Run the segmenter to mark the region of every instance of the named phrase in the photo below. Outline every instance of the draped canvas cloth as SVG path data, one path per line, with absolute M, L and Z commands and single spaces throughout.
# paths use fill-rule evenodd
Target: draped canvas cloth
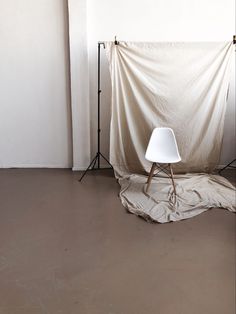
M 121 193 L 120 193 L 122 204 L 131 212 L 144 218 L 162 223 L 190 218 L 204 212 L 213 207 L 219 207 L 227 209 L 233 213 L 235 210 L 236 194 L 234 186 L 227 180 L 220 176 L 201 173 L 203 174 L 193 174 L 175 175 L 176 193 L 177 193 L 176 200 L 173 193 L 173 187 L 169 179 L 165 177 L 160 177 L 154 178 L 147 194 L 145 189 L 146 177 L 142 175 L 136 175 L 134 174 L 119 180 L 121 187 Z
M 218 176 L 210 176 L 204 173 L 213 171 L 219 160 L 223 134 L 224 120 L 229 83 L 231 62 L 234 50 L 232 42 L 206 43 L 146 43 L 120 42 L 118 46 L 111 42 L 106 42 L 106 51 L 110 68 L 112 88 L 112 112 L 110 134 L 110 160 L 121 185 L 120 197 L 123 204 L 129 211 L 160 222 L 165 222 L 192 217 L 214 206 L 223 207 L 234 212 L 235 189 L 229 182 L 225 184 Z M 182 161 L 174 166 L 174 172 L 183 174 L 177 181 L 177 203 L 173 204 L 173 193 L 170 180 L 166 178 L 155 178 L 149 193 L 145 193 L 144 189 L 146 178 L 142 174 L 150 171 L 150 164 L 145 158 L 145 153 L 150 136 L 155 127 L 169 127 L 173 129 L 176 137 Z M 189 174 L 194 172 L 202 175 Z
M 233 42 L 207 43 L 146 43 L 120 42 L 118 46 L 111 42 L 105 44 L 110 67 L 112 86 L 112 111 L 110 141 L 110 160 L 118 174 L 133 172 L 139 173 L 143 171 L 149 171 L 150 164 L 144 158 L 145 152 L 152 130 L 156 127 L 169 127 L 173 129 L 177 140 L 182 162 L 175 166 L 175 172 L 211 172 L 218 163 L 223 135 L 224 118 L 226 107 L 226 100 L 229 83 L 230 65 L 233 53 Z

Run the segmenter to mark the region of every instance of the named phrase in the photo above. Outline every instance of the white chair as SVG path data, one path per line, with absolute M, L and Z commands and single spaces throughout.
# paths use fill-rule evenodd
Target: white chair
M 145 157 L 148 161 L 152 162 L 152 166 L 150 172 L 147 182 L 147 186 L 146 191 L 148 191 L 155 170 L 158 169 L 158 173 L 162 171 L 166 173 L 171 179 L 174 191 L 176 197 L 176 190 L 173 175 L 172 164 L 181 161 L 181 157 L 180 157 L 176 140 L 174 133 L 172 129 L 163 127 L 164 128 L 155 128 L 152 133 L 149 142 L 146 152 Z M 167 168 L 160 165 L 161 164 L 167 164 Z M 169 167 L 169 172 L 167 171 Z

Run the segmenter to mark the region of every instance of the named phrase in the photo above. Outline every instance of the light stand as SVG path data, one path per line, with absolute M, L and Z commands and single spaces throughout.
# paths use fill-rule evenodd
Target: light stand
M 105 44 L 102 42 L 98 42 L 98 81 L 97 100 L 97 110 L 98 114 L 97 127 L 97 152 L 95 156 L 87 168 L 82 174 L 79 180 L 77 181 L 81 182 L 84 177 L 89 170 L 112 169 L 110 168 L 113 168 L 109 161 L 108 160 L 100 151 L 100 135 L 101 131 L 100 126 L 100 97 L 101 93 L 100 82 L 100 52 L 101 44 L 105 50 Z M 100 158 L 102 158 L 111 166 L 108 168 L 101 168 L 100 165 Z M 97 168 L 96 166 L 97 163 Z

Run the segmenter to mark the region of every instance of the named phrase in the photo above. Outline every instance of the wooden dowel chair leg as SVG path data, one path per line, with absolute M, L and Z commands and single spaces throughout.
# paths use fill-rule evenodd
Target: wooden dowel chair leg
M 174 191 L 175 196 L 176 198 L 176 189 L 174 180 L 173 173 L 172 165 L 170 163 L 169 165 L 170 171 L 172 183 Z
M 156 167 L 156 163 L 153 163 L 151 168 L 149 176 L 147 182 L 147 186 L 146 191 L 147 193 L 149 188 L 154 172 Z

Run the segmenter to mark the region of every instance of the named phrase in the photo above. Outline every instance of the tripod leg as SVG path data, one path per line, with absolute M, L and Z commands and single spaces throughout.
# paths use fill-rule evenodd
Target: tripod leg
M 106 157 L 101 153 L 99 153 L 106 162 L 113 168 L 113 167 Z
M 236 168 L 235 167 L 230 165 L 233 164 L 236 160 L 235 158 L 234 160 L 227 164 L 224 168 L 220 169 L 218 173 L 220 174 L 220 173 L 228 167 Z
M 98 160 L 98 154 L 97 152 L 96 157 L 94 161 L 93 165 L 91 165 L 91 170 L 94 170 L 96 165 L 96 163 Z
M 98 155 L 96 155 L 87 168 L 83 173 L 82 175 L 78 181 L 81 182 L 83 178 L 86 174 L 90 168 L 93 163 L 95 162 L 96 164 L 97 156 Z

